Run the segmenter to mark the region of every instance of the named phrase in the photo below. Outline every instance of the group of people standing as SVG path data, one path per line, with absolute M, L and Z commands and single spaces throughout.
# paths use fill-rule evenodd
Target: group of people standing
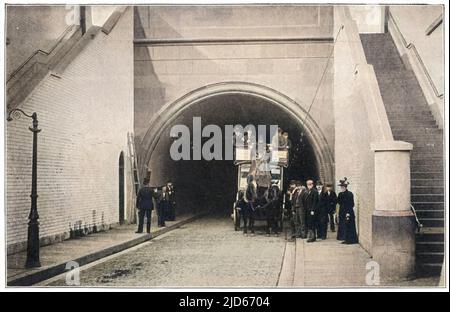
M 165 227 L 165 221 L 175 221 L 175 209 L 176 203 L 172 184 L 168 183 L 160 188 L 156 187 L 149 187 L 149 178 L 144 178 L 143 185 L 138 191 L 136 201 L 136 207 L 138 210 L 138 229 L 135 233 L 143 233 L 144 221 L 146 217 L 146 229 L 147 233 L 150 233 L 151 221 L 151 215 L 154 208 L 156 205 L 158 223 L 158 227 Z
M 323 240 L 327 239 L 328 224 L 332 233 L 336 231 L 335 219 L 337 223 L 337 239 L 346 244 L 353 244 L 358 243 L 355 220 L 353 193 L 348 190 L 349 183 L 346 178 L 339 181 L 340 193 L 336 194 L 331 183 L 324 185 L 319 181 L 315 184 L 312 179 L 308 179 L 305 186 L 299 181 L 291 181 L 290 186 L 285 195 L 285 217 L 281 220 L 282 199 L 283 195 L 278 186 L 274 184 L 269 187 L 258 187 L 253 174 L 248 174 L 247 179 L 247 187 L 238 191 L 238 198 L 235 204 L 235 230 L 238 231 L 243 220 L 243 234 L 247 235 L 248 228 L 253 235 L 255 220 L 266 220 L 266 235 L 274 234 L 278 235 L 280 229 L 279 222 L 283 222 L 283 226 L 286 230 L 286 237 L 292 239 L 298 238 L 305 239 L 309 242 L 314 242 L 319 239 Z M 263 213 L 263 218 L 258 218 L 258 212 Z M 334 217 L 337 210 L 337 218 Z
M 341 190 L 338 196 L 334 191 L 332 183 L 328 183 L 324 186 L 320 181 L 315 184 L 312 179 L 306 180 L 306 187 L 299 181 L 292 181 L 286 197 L 286 209 L 290 211 L 292 231 L 291 236 L 293 238 L 307 239 L 307 242 L 313 242 L 318 239 L 325 240 L 327 237 L 328 224 L 330 224 L 330 230 L 335 233 L 335 220 L 336 206 L 339 205 L 338 216 L 337 220 L 338 226 L 337 239 L 347 244 L 353 244 L 359 242 L 356 231 L 353 194 L 348 189 L 349 182 L 345 178 L 340 181 L 339 185 Z

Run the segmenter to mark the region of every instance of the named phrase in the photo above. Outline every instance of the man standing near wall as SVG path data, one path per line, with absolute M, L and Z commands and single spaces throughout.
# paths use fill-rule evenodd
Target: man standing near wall
M 143 182 L 143 187 L 140 188 L 137 195 L 136 206 L 139 211 L 138 229 L 135 233 L 143 233 L 143 227 L 144 219 L 146 216 L 147 220 L 146 227 L 147 233 L 150 233 L 151 217 L 151 213 L 153 209 L 153 204 L 154 192 L 150 189 L 149 185 L 149 179 L 145 178 Z

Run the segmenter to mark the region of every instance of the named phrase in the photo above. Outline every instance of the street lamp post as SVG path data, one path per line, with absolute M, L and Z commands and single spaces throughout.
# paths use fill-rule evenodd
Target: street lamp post
M 26 268 L 40 267 L 39 247 L 39 217 L 37 207 L 37 134 L 41 131 L 38 127 L 37 115 L 35 112 L 31 115 L 26 114 L 22 109 L 14 109 L 9 112 L 7 121 L 12 121 L 14 117 L 20 118 L 21 114 L 32 119 L 32 127 L 28 127 L 33 133 L 32 169 L 32 188 L 30 198 L 31 196 L 31 207 L 29 215 L 28 229 L 27 250 Z

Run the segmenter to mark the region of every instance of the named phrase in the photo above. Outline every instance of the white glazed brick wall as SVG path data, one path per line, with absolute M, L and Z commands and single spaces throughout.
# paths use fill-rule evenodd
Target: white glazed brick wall
M 133 132 L 133 35 L 132 10 L 128 9 L 108 36 L 100 32 L 69 65 L 60 77 L 48 76 L 19 107 L 28 113 L 37 112 L 41 131 L 38 135 L 38 209 L 40 217 L 40 236 L 44 244 L 57 240 L 67 238 L 69 234 L 69 226 L 79 222 L 88 226 L 105 224 L 105 228 L 119 221 L 118 184 L 118 164 L 120 152 L 123 151 L 125 156 L 126 203 L 125 216 L 129 216 L 129 211 L 133 209 L 129 198 L 130 190 L 127 132 Z M 30 207 L 32 135 L 28 128 L 31 124 L 31 120 L 23 118 L 7 123 L 6 172 L 7 237 L 8 253 L 20 249 L 27 238 L 27 224 Z

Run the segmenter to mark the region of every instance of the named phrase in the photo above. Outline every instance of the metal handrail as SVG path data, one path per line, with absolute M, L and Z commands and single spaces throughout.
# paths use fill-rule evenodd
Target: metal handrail
M 41 54 L 45 55 L 46 56 L 50 55 L 62 41 L 66 36 L 66 35 L 77 25 L 73 24 L 69 26 L 64 30 L 64 31 L 58 38 L 55 43 L 50 49 L 50 50 L 46 51 L 39 49 L 33 52 L 19 67 L 10 74 L 6 82 L 7 83 L 17 75 L 17 73 L 21 71 L 36 55 Z
M 423 229 L 423 224 L 419 221 L 416 211 L 413 205 L 410 202 L 410 207 L 412 212 L 414 215 L 417 226 L 417 230 L 419 233 L 422 227 Z
M 443 13 L 441 13 L 430 25 L 426 30 L 426 35 L 428 36 L 437 28 L 443 23 Z
M 397 31 L 400 35 L 400 38 L 405 48 L 413 51 L 417 58 L 421 67 L 427 78 L 427 79 L 433 90 L 433 91 L 438 98 L 443 98 L 443 93 L 439 93 L 430 75 L 428 70 L 421 57 L 417 49 L 413 43 L 408 43 L 404 37 L 398 25 L 395 20 L 395 19 L 390 11 L 388 11 L 388 18 L 391 20 Z

